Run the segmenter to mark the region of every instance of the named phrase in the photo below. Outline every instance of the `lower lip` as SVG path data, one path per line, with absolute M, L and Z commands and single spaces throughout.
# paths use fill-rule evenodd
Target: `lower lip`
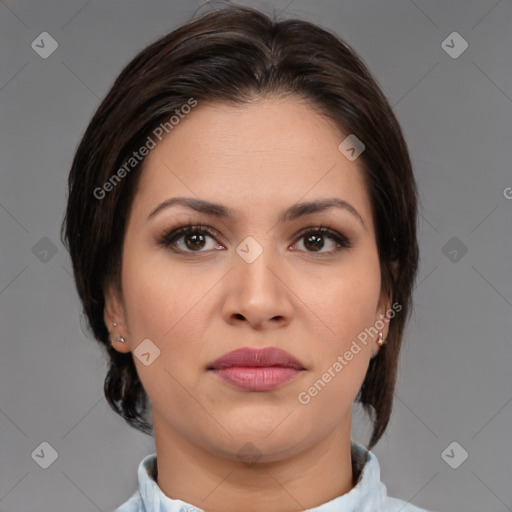
M 304 371 L 286 367 L 245 367 L 236 366 L 227 368 L 209 370 L 219 376 L 222 380 L 239 388 L 250 391 L 266 391 L 271 390 L 295 377 Z

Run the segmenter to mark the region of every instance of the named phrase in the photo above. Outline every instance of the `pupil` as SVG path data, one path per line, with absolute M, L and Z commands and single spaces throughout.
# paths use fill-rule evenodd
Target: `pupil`
M 194 233 L 189 235 L 185 238 L 187 247 L 190 249 L 199 249 L 204 247 L 204 238 L 202 234 Z M 322 235 L 313 234 L 307 237 L 305 245 L 310 247 L 315 251 L 323 248 L 323 239 Z M 190 243 L 188 242 L 193 241 Z
M 310 245 L 315 250 L 321 249 L 323 246 L 322 236 L 320 235 L 321 236 L 314 234 L 309 236 L 308 235 L 306 245 Z M 312 244 L 309 242 L 313 240 Z
M 185 238 L 187 247 L 190 249 L 195 249 L 202 248 L 204 245 L 204 239 L 203 235 L 196 233 L 195 234 L 191 234 L 187 237 Z M 193 240 L 191 244 L 187 242 L 190 240 Z

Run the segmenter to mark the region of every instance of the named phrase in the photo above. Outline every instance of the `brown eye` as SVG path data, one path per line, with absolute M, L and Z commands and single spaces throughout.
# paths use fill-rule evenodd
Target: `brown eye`
M 323 254 L 332 254 L 337 252 L 343 248 L 349 248 L 351 245 L 347 238 L 336 232 L 328 228 L 319 227 L 321 228 L 310 229 L 302 234 L 300 237 L 307 252 Z M 331 241 L 332 249 L 324 251 L 321 250 L 324 248 L 326 239 Z
M 195 233 L 189 234 L 183 236 L 184 240 L 185 240 L 185 244 L 189 249 L 193 250 L 198 249 L 202 249 L 205 245 L 205 236 L 199 232 Z
M 324 245 L 323 236 L 324 235 L 319 235 L 314 233 L 309 235 L 305 236 L 305 241 L 304 245 L 309 249 L 309 248 L 314 251 L 316 251 L 322 249 Z
M 215 240 L 213 231 L 204 226 L 199 226 L 187 225 L 171 231 L 171 232 L 163 236 L 158 242 L 161 245 L 168 247 L 177 252 L 183 252 L 187 253 L 196 252 L 207 252 L 208 239 Z M 216 243 L 210 243 L 211 247 L 209 249 L 221 248 L 222 246 Z

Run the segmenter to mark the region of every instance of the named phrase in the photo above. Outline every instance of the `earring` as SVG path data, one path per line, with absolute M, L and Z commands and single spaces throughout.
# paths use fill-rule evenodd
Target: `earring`
M 127 340 L 122 336 L 117 336 L 119 337 L 111 338 L 111 340 L 112 342 L 117 341 L 123 343 Z M 115 327 L 117 327 L 117 324 L 114 320 L 113 325 Z
M 383 340 L 383 335 L 381 331 L 379 334 L 379 338 L 377 342 L 381 347 L 385 342 L 384 338 Z

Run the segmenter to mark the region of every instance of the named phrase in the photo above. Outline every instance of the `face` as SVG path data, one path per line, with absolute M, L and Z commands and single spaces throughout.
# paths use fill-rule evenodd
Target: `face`
M 349 436 L 351 405 L 365 377 L 370 359 L 378 351 L 377 335 L 370 335 L 363 344 L 360 335 L 376 323 L 391 305 L 381 290 L 381 277 L 370 200 L 357 159 L 350 162 L 337 148 L 348 135 L 299 99 L 265 98 L 249 105 L 200 104 L 148 154 L 128 220 L 122 255 L 122 293 L 111 287 L 106 290 L 105 322 L 115 336 L 124 335 L 126 343 L 113 342 L 119 352 L 132 351 L 138 373 L 151 402 L 155 432 L 203 449 L 209 453 L 234 460 L 247 442 L 256 446 L 262 460 L 278 460 L 313 447 L 337 431 Z M 283 371 L 289 380 L 275 381 L 270 389 L 246 389 L 226 380 L 207 367 L 222 355 L 244 347 L 257 348 L 276 347 L 289 353 L 301 363 L 302 371 Z M 180 197 L 220 204 L 216 211 L 199 211 L 183 204 L 161 205 L 168 200 Z M 339 207 L 296 209 L 300 204 L 338 199 Z M 237 378 L 253 383 L 257 370 L 250 375 L 246 369 Z M 180 227 L 193 225 L 189 232 L 179 233 Z M 224 209 L 228 216 L 216 215 Z

